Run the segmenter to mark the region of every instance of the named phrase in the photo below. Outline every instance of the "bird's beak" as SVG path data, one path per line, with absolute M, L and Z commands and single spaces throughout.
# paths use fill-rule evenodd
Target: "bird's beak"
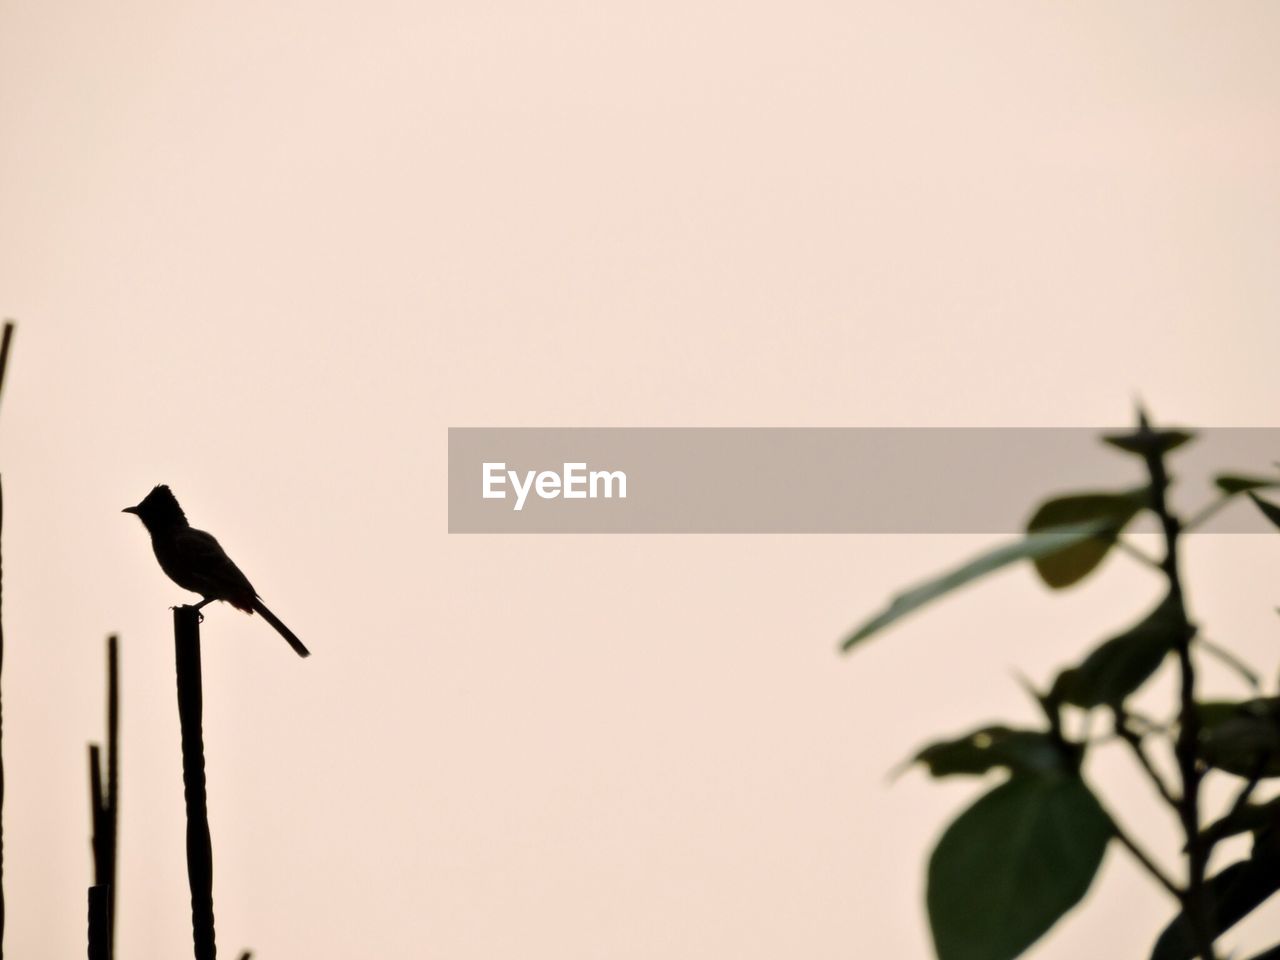
M 122 512 L 137 515 L 139 515 L 139 509 L 135 506 L 131 506 L 123 509 Z

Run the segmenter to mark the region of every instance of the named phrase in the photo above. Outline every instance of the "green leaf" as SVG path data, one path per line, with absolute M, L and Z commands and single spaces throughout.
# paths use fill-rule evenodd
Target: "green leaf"
M 1202 734 L 1209 729 L 1234 716 L 1244 704 L 1233 701 L 1203 701 L 1196 704 L 1196 712 Z
M 1223 493 L 1232 496 L 1254 490 L 1272 488 L 1280 486 L 1280 478 L 1264 478 L 1253 476 L 1230 474 L 1224 474 L 1216 477 L 1214 482 Z
M 1243 778 L 1280 776 L 1280 697 L 1254 699 L 1238 703 L 1215 702 L 1200 704 L 1197 710 L 1201 727 L 1197 747 L 1200 758 L 1208 765 Z
M 1217 936 L 1224 933 L 1280 889 L 1280 861 L 1272 851 L 1255 852 L 1255 856 L 1227 867 L 1207 881 L 1210 921 Z M 1190 924 L 1183 913 L 1179 913 L 1158 938 L 1150 960 L 1192 960 L 1197 954 Z
M 1072 769 L 1061 745 L 1048 732 L 1014 729 L 1000 725 L 983 727 L 957 739 L 930 744 L 915 755 L 912 762 L 924 763 L 935 778 L 953 775 L 981 775 L 999 766 L 1018 772 L 1039 773 L 1066 773 Z
M 1099 866 L 1112 831 L 1111 822 L 1087 787 L 1076 777 L 1015 776 L 971 805 L 946 831 L 929 859 L 926 900 L 938 960 L 1011 960 L 1037 940 L 1085 895 Z
M 1252 492 L 1247 494 L 1268 520 L 1270 520 L 1276 527 L 1280 528 L 1280 507 L 1262 499 Z
M 1078 667 L 1062 672 L 1055 683 L 1052 695 L 1060 701 L 1085 708 L 1118 704 L 1139 687 L 1158 669 L 1168 652 L 1177 646 L 1181 631 L 1185 629 L 1177 602 L 1168 595 L 1149 615 L 1121 634 L 1106 641 L 1098 647 Z
M 1231 811 L 1202 831 L 1205 838 L 1214 842 L 1229 837 L 1248 832 L 1256 832 L 1271 829 L 1280 831 L 1280 797 L 1275 797 L 1262 803 L 1247 803 L 1242 807 Z
M 1173 429 L 1154 431 L 1144 427 L 1132 433 L 1104 435 L 1102 439 L 1107 443 L 1121 450 L 1141 456 L 1147 456 L 1149 452 L 1155 451 L 1162 455 L 1166 454 L 1194 438 L 1194 433 L 1185 430 Z
M 842 642 L 841 649 L 846 651 L 905 615 L 962 586 L 1020 560 L 1046 556 L 1097 536 L 1107 529 L 1107 523 L 1095 522 L 1041 531 L 978 556 L 956 569 L 895 596 L 887 608 L 861 625 Z
M 1147 502 L 1147 490 L 1143 488 L 1134 491 L 1078 494 L 1053 498 L 1041 504 L 1028 523 L 1028 532 L 1033 533 L 1052 528 L 1085 523 L 1099 523 L 1102 529 L 1098 536 L 1087 538 L 1065 549 L 1035 558 L 1035 568 L 1042 580 L 1051 588 L 1060 589 L 1082 580 L 1102 562 L 1111 548 L 1118 533 Z

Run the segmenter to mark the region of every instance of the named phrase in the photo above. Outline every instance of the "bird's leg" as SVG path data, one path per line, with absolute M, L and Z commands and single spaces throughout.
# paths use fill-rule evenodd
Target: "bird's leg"
M 217 599 L 213 597 L 206 597 L 199 603 L 191 606 L 197 612 L 198 622 L 203 623 L 204 619 L 204 614 L 200 612 L 202 608 Z

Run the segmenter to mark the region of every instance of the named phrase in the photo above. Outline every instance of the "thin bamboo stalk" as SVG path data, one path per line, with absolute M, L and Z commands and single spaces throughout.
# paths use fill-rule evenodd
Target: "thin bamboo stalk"
M 104 848 L 105 834 L 103 828 L 105 801 L 103 793 L 101 770 L 101 752 L 98 744 L 90 744 L 88 749 L 91 803 L 91 845 L 94 858 L 94 886 L 103 885 L 105 863 Z
M 0 695 L 0 960 L 3 960 L 3 948 L 5 925 L 5 903 L 3 889 L 4 844 L 3 839 L 3 811 L 5 790 L 2 743 L 3 735 L 3 708 L 2 695 Z M 3 632 L 3 618 L 0 614 L 0 676 L 3 671 L 4 633 Z M 0 483 L 0 534 L 3 529 L 3 489 Z M 2 607 L 3 589 L 3 577 L 2 560 L 0 560 L 0 607 Z M 6 327 L 5 344 L 8 339 L 8 327 Z M 0 366 L 0 377 L 2 377 L 2 366 Z
M 108 818 L 108 800 L 103 793 L 101 749 L 97 744 L 89 744 L 89 762 L 91 813 L 91 844 L 94 860 L 94 883 L 88 889 L 88 957 L 92 960 L 110 960 L 112 954 L 111 939 L 111 911 L 110 885 L 106 871 L 108 867 L 106 848 L 108 840 L 107 822 Z
M 107 777 L 105 799 L 105 828 L 107 836 L 104 844 L 107 862 L 104 869 L 108 901 L 107 917 L 108 923 L 108 955 L 114 955 L 116 908 L 118 884 L 117 876 L 119 800 L 119 643 L 117 635 L 113 634 L 108 637 L 107 657 L 108 661 L 108 710 L 106 751 Z
M 90 892 L 90 956 L 109 958 L 114 955 L 117 878 L 117 836 L 119 789 L 118 761 L 119 749 L 119 670 L 118 637 L 110 634 L 107 645 L 107 739 L 104 776 L 103 750 L 96 744 L 89 744 L 89 767 L 91 798 L 91 844 L 94 860 L 94 880 Z
M 2 695 L 0 695 L 0 960 L 3 960 L 3 954 L 5 923 L 5 906 L 3 876 L 4 872 L 3 813 L 5 790 L 2 743 L 3 735 L 3 716 Z M 2 390 L 15 326 L 13 321 L 6 320 L 0 340 L 0 390 Z M 4 641 L 2 616 L 0 616 L 0 676 L 3 670 Z M 0 488 L 0 532 L 3 526 L 3 494 Z M 2 599 L 2 563 L 0 563 L 0 599 Z
M 95 885 L 88 888 L 88 960 L 111 960 L 110 939 L 109 891 L 101 886 Z

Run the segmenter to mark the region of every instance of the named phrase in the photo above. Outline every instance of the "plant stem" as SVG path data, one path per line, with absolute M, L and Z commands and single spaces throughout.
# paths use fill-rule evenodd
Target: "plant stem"
M 1226 494 L 1217 498 L 1186 521 L 1183 528 L 1189 530 L 1196 529 L 1230 503 L 1235 498 L 1230 494 Z
M 119 662 L 118 637 L 113 634 L 108 637 L 107 663 L 108 681 L 108 705 L 106 754 L 107 780 L 105 791 L 107 838 L 106 844 L 107 858 L 107 884 L 108 956 L 114 955 L 117 891 L 118 885 L 117 872 L 119 805 Z
M 1203 636 L 1197 636 L 1196 643 L 1199 647 L 1236 673 L 1256 692 L 1260 689 L 1261 683 L 1259 675 L 1252 668 L 1226 648 L 1215 643 Z
M 1191 643 L 1196 630 L 1187 615 L 1180 573 L 1178 549 L 1181 526 L 1179 520 L 1169 509 L 1166 497 L 1169 480 L 1157 434 L 1151 430 L 1144 413 L 1139 413 L 1139 432 L 1149 440 L 1144 457 L 1150 478 L 1151 506 L 1159 519 L 1164 538 L 1165 552 L 1161 562 L 1178 622 L 1177 653 L 1180 671 L 1179 731 L 1175 743 L 1175 753 L 1182 787 L 1177 809 L 1186 840 L 1188 867 L 1187 885 L 1183 897 L 1183 907 L 1190 926 L 1197 955 L 1203 960 L 1215 960 L 1213 942 L 1216 936 L 1206 889 L 1207 850 L 1200 834 L 1199 798 L 1202 775 L 1197 759 L 1199 724 L 1195 695 L 1195 669 L 1191 654 Z
M 104 887 L 95 885 L 88 888 L 88 960 L 111 960 L 109 930 L 109 891 Z
M 91 960 L 111 960 L 111 898 L 112 880 L 110 876 L 109 829 L 108 825 L 110 801 L 104 793 L 101 750 L 97 744 L 90 744 L 88 749 L 91 817 L 92 821 L 91 841 L 94 863 L 94 882 L 88 889 L 88 955 Z
M 1237 794 L 1228 811 L 1219 822 L 1206 829 L 1202 838 L 1206 857 L 1210 854 L 1218 842 L 1223 839 L 1223 831 L 1215 828 L 1232 820 L 1246 809 L 1253 794 L 1260 782 L 1262 773 L 1266 765 L 1264 756 L 1264 762 L 1260 764 L 1257 770 L 1247 781 Z
M 1107 816 L 1111 823 L 1113 834 L 1120 843 L 1125 846 L 1144 869 L 1179 902 L 1183 902 L 1185 893 L 1132 838 L 1123 828 L 1112 814 L 1108 811 Z M 1096 797 L 1098 791 L 1094 791 Z
M 1162 569 L 1160 561 L 1152 557 L 1132 543 L 1120 537 L 1116 537 L 1114 543 L 1117 548 L 1126 553 L 1144 565 L 1157 570 Z
M 1113 725 L 1116 735 L 1130 747 L 1142 768 L 1164 801 L 1172 808 L 1176 809 L 1180 802 L 1174 795 L 1152 762 L 1140 735 L 1128 725 L 1128 716 L 1119 708 L 1114 708 L 1113 713 Z
M 4 935 L 6 918 L 3 879 L 3 812 L 5 793 L 3 758 L 2 750 L 0 750 L 0 960 L 3 960 Z M 0 390 L 2 390 L 15 328 L 14 322 L 6 319 L 0 339 Z M 0 622 L 0 674 L 3 667 L 4 640 L 2 622 Z M 0 698 L 0 746 L 2 746 L 2 698 Z M 0 528 L 3 522 L 3 499 L 0 491 Z
M 5 905 L 3 883 L 4 849 L 3 840 L 3 813 L 5 786 L 2 748 L 0 750 L 0 960 L 3 960 L 3 951 L 5 924 Z M 2 617 L 0 617 L 0 674 L 3 667 L 4 639 Z M 2 747 L 3 719 L 2 698 L 0 698 L 0 747 Z M 0 531 L 3 526 L 3 491 L 0 485 Z M 0 378 L 3 378 L 3 357 L 5 350 L 0 349 Z M 10 327 L 6 326 L 4 342 L 7 346 L 9 338 Z M 3 596 L 2 570 L 0 570 L 0 602 Z

